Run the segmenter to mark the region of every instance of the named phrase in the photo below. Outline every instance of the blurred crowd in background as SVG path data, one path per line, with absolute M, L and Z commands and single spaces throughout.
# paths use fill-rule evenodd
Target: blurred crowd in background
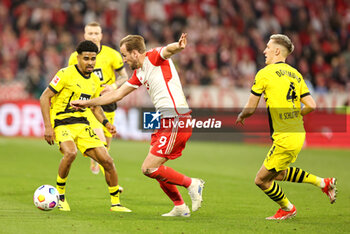
M 130 0 L 126 1 L 104 0 L 30 0 L 26 1 L 14 0 L 0 0 L 0 86 L 23 85 L 23 92 L 29 93 L 31 97 L 38 98 L 58 69 L 67 66 L 70 53 L 74 51 L 76 46 L 83 38 L 84 25 L 92 21 L 98 21 L 103 27 L 103 44 L 119 50 L 119 40 L 128 34 L 139 34 L 145 37 L 148 49 L 177 41 L 182 31 L 188 33 L 188 48 L 174 57 L 183 85 L 212 85 L 226 87 L 239 87 L 250 88 L 256 72 L 264 66 L 265 59 L 263 52 L 270 35 L 276 33 L 284 33 L 291 38 L 295 46 L 295 50 L 286 61 L 301 72 L 313 92 L 323 93 L 332 92 L 350 92 L 350 2 L 346 0 L 177 0 Z

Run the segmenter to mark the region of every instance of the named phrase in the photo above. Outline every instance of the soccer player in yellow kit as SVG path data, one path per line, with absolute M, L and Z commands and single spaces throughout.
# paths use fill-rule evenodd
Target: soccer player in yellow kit
M 290 218 L 296 215 L 296 208 L 288 199 L 280 187 L 275 181 L 285 181 L 301 183 L 309 183 L 321 188 L 324 193 L 329 197 L 331 203 L 334 203 L 336 199 L 336 178 L 321 178 L 311 174 L 299 168 L 288 166 L 295 161 L 303 145 L 305 138 L 305 132 L 303 124 L 303 116 L 313 111 L 316 107 L 316 103 L 310 94 L 302 76 L 296 69 L 285 63 L 287 56 L 294 51 L 294 46 L 291 41 L 287 36 L 280 34 L 274 34 L 270 38 L 264 51 L 266 62 L 266 66 L 257 73 L 254 84 L 251 90 L 251 94 L 247 103 L 242 111 L 237 117 L 236 124 L 244 124 L 244 119 L 252 115 L 255 111 L 260 99 L 261 95 L 264 94 L 269 120 L 271 135 L 273 144 L 255 178 L 255 184 L 268 196 L 281 207 L 274 216 L 268 217 L 265 219 L 274 220 L 281 220 Z M 302 102 L 305 107 L 300 107 Z
M 59 70 L 39 99 L 45 127 L 45 139 L 51 146 L 55 141 L 58 145 L 63 157 L 60 163 L 57 178 L 57 187 L 60 197 L 58 209 L 62 211 L 70 211 L 70 207 L 65 197 L 65 193 L 66 183 L 71 165 L 75 159 L 77 154 L 77 149 L 79 149 L 83 155 L 88 156 L 101 164 L 105 170 L 105 177 L 108 187 L 111 199 L 111 211 L 131 212 L 125 207 L 121 206 L 119 197 L 120 193 L 116 169 L 112 159 L 103 143 L 94 132 L 90 126 L 87 117 L 87 108 L 76 110 L 70 106 L 70 101 L 75 100 L 88 100 L 91 98 L 98 97 L 100 93 L 100 83 L 99 79 L 93 72 L 94 67 L 98 50 L 97 46 L 91 41 L 82 41 L 77 48 L 77 64 Z M 91 109 L 98 120 L 103 123 L 106 118 L 101 107 L 95 107 Z M 108 122 L 106 126 L 112 135 L 116 133 L 115 126 Z
M 89 40 L 93 42 L 97 45 L 98 49 L 96 60 L 96 64 L 93 72 L 99 77 L 101 84 L 105 89 L 110 90 L 115 89 L 125 82 L 128 78 L 127 72 L 124 66 L 123 60 L 119 52 L 107 46 L 101 45 L 102 35 L 102 29 L 99 23 L 95 22 L 91 22 L 85 26 L 84 31 L 84 39 Z M 89 119 L 91 126 L 100 139 L 105 143 L 108 150 L 112 139 L 112 136 L 104 125 L 108 122 L 104 121 L 103 126 L 99 121 L 98 122 L 92 113 L 88 110 L 89 114 L 88 120 Z M 118 108 L 116 103 L 106 105 L 102 106 L 103 109 L 108 121 L 113 124 L 115 116 L 115 110 Z M 99 174 L 99 167 L 97 163 L 91 158 L 91 171 L 95 174 Z M 69 61 L 69 65 L 77 64 L 77 53 L 76 51 L 71 54 Z M 118 76 L 118 80 L 116 80 L 115 71 L 117 72 Z

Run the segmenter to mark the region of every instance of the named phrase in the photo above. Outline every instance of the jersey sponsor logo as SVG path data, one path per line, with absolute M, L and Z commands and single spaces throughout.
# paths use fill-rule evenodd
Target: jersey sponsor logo
M 98 76 L 101 82 L 102 81 L 104 80 L 102 70 L 101 68 L 98 68 L 93 70 L 94 74 Z
M 52 80 L 52 82 L 50 82 L 56 86 L 60 80 L 60 78 L 56 75 Z
M 89 100 L 91 97 L 91 95 L 86 94 L 82 93 L 79 98 L 79 100 Z

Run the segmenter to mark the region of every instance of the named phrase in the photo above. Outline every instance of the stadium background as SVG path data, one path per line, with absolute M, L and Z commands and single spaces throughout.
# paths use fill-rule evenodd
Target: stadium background
M 341 130 L 333 130 L 336 116 L 337 108 L 349 106 L 350 93 L 350 4 L 344 0 L 327 1 L 299 0 L 286 1 L 251 0 L 241 1 L 215 0 L 183 1 L 179 0 L 149 1 L 136 0 L 124 1 L 103 0 L 98 2 L 90 0 L 52 1 L 39 0 L 19 1 L 1 0 L 0 5 L 0 94 L 0 135 L 11 136 L 42 136 L 43 128 L 37 99 L 59 68 L 67 66 L 69 56 L 79 41 L 83 40 L 83 29 L 85 24 L 92 21 L 99 21 L 103 28 L 103 43 L 118 50 L 119 40 L 127 34 L 140 34 L 145 37 L 148 48 L 164 45 L 177 40 L 181 32 L 188 32 L 189 44 L 185 51 L 174 57 L 190 107 L 198 108 L 241 108 L 247 99 L 255 73 L 264 66 L 264 57 L 262 53 L 271 33 L 284 33 L 290 36 L 296 48 L 287 61 L 302 73 L 319 107 L 328 109 L 328 114 L 307 139 L 307 145 L 349 147 L 349 127 L 343 125 Z M 152 106 L 145 89 L 141 88 L 120 103 L 116 122 L 121 139 L 149 139 L 149 134 L 140 133 L 140 108 Z M 268 132 L 253 134 L 251 127 L 249 133 L 244 133 L 244 129 L 233 129 L 233 134 L 220 135 L 216 137 L 206 134 L 194 134 L 193 139 L 259 142 L 268 142 Z M 265 123 L 254 117 L 249 124 L 253 126 Z M 309 119 L 309 125 L 321 118 L 314 114 Z M 232 121 L 227 121 L 226 126 L 233 125 L 235 116 L 232 116 Z M 263 100 L 260 107 L 264 107 Z

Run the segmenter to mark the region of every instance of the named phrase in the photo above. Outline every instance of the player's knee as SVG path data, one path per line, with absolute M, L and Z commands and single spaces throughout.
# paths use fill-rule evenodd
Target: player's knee
M 71 163 L 75 160 L 77 153 L 77 151 L 76 150 L 72 150 L 64 153 L 64 158 L 68 161 L 66 162 Z
M 149 169 L 147 165 L 144 163 L 146 162 L 144 162 L 141 167 L 141 170 L 144 175 L 150 174 L 149 173 Z
M 276 176 L 275 180 L 281 181 L 282 180 L 283 180 L 286 174 L 286 171 L 288 170 L 282 170 L 284 171 L 280 171 L 280 173 Z
M 141 169 L 143 174 L 147 176 L 148 176 L 154 172 L 157 171 L 158 168 L 151 168 L 144 166 L 142 166 Z
M 254 183 L 255 181 L 255 186 L 256 184 L 259 188 L 263 187 L 264 183 L 263 179 L 262 181 L 261 178 L 257 177 L 256 176 Z
M 151 174 L 149 172 L 149 168 L 143 166 L 142 165 L 141 170 L 144 175 L 146 175 Z
M 102 160 L 101 160 L 100 164 L 103 166 L 106 171 L 108 171 L 113 170 L 114 166 L 114 163 L 112 158 L 110 157 L 106 157 Z

